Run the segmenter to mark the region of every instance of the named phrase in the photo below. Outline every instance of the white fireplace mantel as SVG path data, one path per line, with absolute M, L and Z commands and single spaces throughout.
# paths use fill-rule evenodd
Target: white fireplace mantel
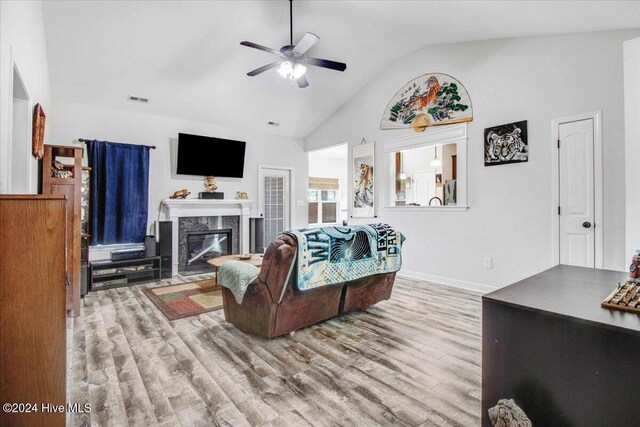
M 249 220 L 255 201 L 251 200 L 203 199 L 164 199 L 161 204 L 161 215 L 164 221 L 172 221 L 172 275 L 178 275 L 178 223 L 180 217 L 232 216 L 240 216 L 240 225 L 239 229 L 240 237 L 240 252 L 245 253 L 249 252 Z

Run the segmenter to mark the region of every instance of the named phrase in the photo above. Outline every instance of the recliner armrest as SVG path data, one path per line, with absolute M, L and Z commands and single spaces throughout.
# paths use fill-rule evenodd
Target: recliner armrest
M 265 253 L 259 276 L 259 280 L 267 286 L 273 302 L 279 302 L 280 298 L 288 283 L 286 283 L 297 248 L 296 241 L 292 237 L 284 235 L 280 238 L 270 243 Z

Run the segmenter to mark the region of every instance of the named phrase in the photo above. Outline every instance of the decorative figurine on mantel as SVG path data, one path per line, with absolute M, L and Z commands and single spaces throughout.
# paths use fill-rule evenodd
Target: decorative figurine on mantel
M 248 194 L 245 192 L 241 192 L 239 190 L 236 194 L 236 199 L 240 200 L 244 200 L 248 199 Z
M 206 191 L 209 192 L 214 192 L 216 191 L 218 187 L 216 182 L 216 178 L 211 176 L 209 176 L 204 178 L 204 186 Z
M 185 199 L 190 193 L 187 189 L 183 189 L 175 192 L 174 193 L 171 197 L 170 195 L 170 199 Z
M 224 199 L 224 193 L 215 191 L 218 187 L 216 182 L 216 178 L 212 176 L 204 177 L 204 187 L 206 191 L 199 193 L 199 199 Z

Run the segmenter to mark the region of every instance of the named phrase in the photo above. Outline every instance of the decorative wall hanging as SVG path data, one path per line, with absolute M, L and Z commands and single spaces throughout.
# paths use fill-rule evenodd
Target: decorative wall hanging
M 32 128 L 32 152 L 34 156 L 38 159 L 42 159 L 44 151 L 44 136 L 45 128 L 46 116 L 39 102 L 34 108 Z
M 484 129 L 485 159 L 485 166 L 490 166 L 504 164 L 528 162 L 527 120 L 488 128 Z
M 353 164 L 353 180 L 354 184 L 352 197 L 353 203 L 351 217 L 375 217 L 375 201 L 374 178 L 374 170 L 375 142 L 368 143 L 363 139 L 361 144 L 353 147 L 352 154 Z
M 417 132 L 421 132 L 430 126 L 444 125 L 465 122 L 469 122 L 473 120 L 471 101 L 465 88 L 459 81 L 449 75 L 436 73 L 438 74 L 426 74 L 414 79 L 402 87 L 391 100 L 385 110 L 380 126 L 381 130 L 412 128 Z

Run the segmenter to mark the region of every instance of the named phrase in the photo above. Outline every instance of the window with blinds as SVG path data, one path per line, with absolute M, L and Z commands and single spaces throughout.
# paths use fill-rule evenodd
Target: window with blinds
M 339 202 L 339 180 L 336 178 L 331 178 L 309 177 L 308 212 L 308 221 L 310 225 L 319 224 L 331 224 L 338 222 Z

